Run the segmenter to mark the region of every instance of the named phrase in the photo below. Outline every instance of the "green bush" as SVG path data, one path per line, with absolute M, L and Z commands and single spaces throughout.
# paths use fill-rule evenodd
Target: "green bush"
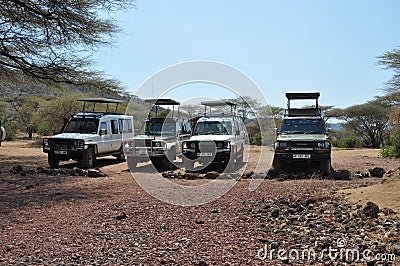
M 341 148 L 355 148 L 357 142 L 356 138 L 352 136 L 348 136 L 348 137 L 343 138 L 340 143 Z
M 253 145 L 261 146 L 261 134 L 259 131 L 258 133 L 254 134 L 254 136 L 250 138 L 250 144 Z
M 400 132 L 397 132 L 392 135 L 391 141 L 390 145 L 385 146 L 382 150 L 381 153 L 382 157 L 400 157 Z
M 2 121 L 2 128 L 3 126 L 6 132 L 6 139 L 4 140 L 10 141 L 15 140 L 15 135 L 17 130 L 16 127 L 15 123 L 14 123 L 11 121 Z

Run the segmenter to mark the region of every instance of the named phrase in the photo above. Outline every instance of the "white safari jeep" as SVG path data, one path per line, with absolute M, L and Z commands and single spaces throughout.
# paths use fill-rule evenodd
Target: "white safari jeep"
M 226 166 L 231 166 L 227 170 L 231 171 L 235 169 L 235 164 L 243 161 L 243 153 L 244 153 L 246 130 L 243 122 L 241 118 L 233 114 L 228 116 L 206 116 L 199 118 L 195 126 L 190 139 L 182 143 L 183 162 L 186 170 L 193 171 L 195 162 L 203 163 L 202 169 L 212 164 L 222 164 Z M 234 103 L 223 101 L 207 101 L 200 104 L 207 106 L 218 106 L 227 105 L 232 107 L 236 107 Z
M 134 137 L 134 130 L 133 117 L 131 116 L 109 111 L 108 105 L 112 103 L 117 105 L 123 101 L 103 98 L 85 98 L 77 101 L 84 101 L 84 108 L 83 112 L 74 115 L 67 120 L 60 133 L 51 137 L 43 139 L 43 151 L 48 154 L 48 162 L 51 167 L 58 167 L 60 161 L 65 161 L 73 159 L 82 163 L 83 167 L 88 168 L 93 167 L 95 161 L 97 157 L 112 155 L 122 162 L 125 158 L 123 148 L 124 139 Z M 87 102 L 96 103 L 108 104 L 105 112 L 94 112 L 94 106 L 92 112 L 85 112 L 85 105 Z
M 3 128 L 1 124 L 1 119 L 0 122 L 0 145 L 1 147 L 1 142 L 5 140 L 6 136 L 6 132 L 4 128 Z
M 165 170 L 174 168 L 173 161 L 182 154 L 180 148 L 183 140 L 189 139 L 191 131 L 190 124 L 188 120 L 174 117 L 174 109 L 171 117 L 150 117 L 150 111 L 149 113 L 149 117 L 144 120 L 141 127 L 134 138 L 125 140 L 124 152 L 127 158 L 129 169 L 134 170 L 139 162 L 144 162 L 151 161 L 156 168 L 160 170 Z M 157 109 L 161 106 L 167 105 L 172 106 L 180 105 L 180 103 L 171 99 L 147 99 L 144 101 L 150 104 L 150 110 L 156 108 L 156 116 L 157 116 Z M 178 111 L 178 116 L 179 118 L 179 109 Z

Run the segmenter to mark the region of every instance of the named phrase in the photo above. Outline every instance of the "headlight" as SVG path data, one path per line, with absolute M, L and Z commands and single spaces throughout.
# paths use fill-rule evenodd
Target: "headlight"
M 155 147 L 161 147 L 161 142 L 155 142 L 153 143 Z
M 194 142 L 190 142 L 184 141 L 182 145 L 184 149 L 189 149 L 187 148 L 195 149 L 196 147 L 196 143 Z
M 153 143 L 153 147 L 165 147 L 166 143 L 165 141 L 154 141 Z
M 45 138 L 44 140 L 43 138 L 43 145 L 47 146 L 48 144 L 49 146 L 49 139 Z
M 84 140 L 78 140 L 78 148 L 84 148 L 85 143 Z
M 325 147 L 325 143 L 323 142 L 318 142 L 317 144 L 318 148 L 324 148 Z
M 228 141 L 223 141 L 221 142 L 217 142 L 216 144 L 217 148 L 219 148 L 230 149 L 231 145 L 232 144 Z
M 287 142 L 278 142 L 278 147 L 283 148 L 287 147 Z

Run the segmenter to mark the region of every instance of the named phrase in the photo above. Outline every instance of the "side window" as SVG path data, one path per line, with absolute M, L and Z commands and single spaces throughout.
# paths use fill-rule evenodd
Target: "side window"
M 103 130 L 105 130 L 105 135 L 109 134 L 108 133 L 107 126 L 107 122 L 101 122 L 100 125 L 99 129 L 99 133 Z
M 119 134 L 118 125 L 118 120 L 111 120 L 111 128 L 112 134 Z
M 124 129 L 125 121 L 127 120 L 120 119 L 118 120 L 119 124 L 119 132 L 120 134 L 124 133 Z
M 191 127 L 189 122 L 186 122 L 185 125 L 186 133 L 189 134 L 191 133 Z
M 128 119 L 120 119 L 119 121 L 120 133 L 132 133 L 133 129 L 132 120 Z

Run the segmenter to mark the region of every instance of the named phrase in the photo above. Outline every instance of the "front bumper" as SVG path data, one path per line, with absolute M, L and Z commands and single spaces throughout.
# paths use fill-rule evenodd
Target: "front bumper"
M 302 150 L 276 149 L 275 151 L 274 158 L 275 160 L 296 161 L 319 161 L 332 158 L 331 157 L 331 150 L 329 149 L 322 149 L 306 150 Z
M 164 157 L 166 154 L 167 149 L 164 147 L 124 147 L 124 152 L 126 156 L 143 158 L 143 159 L 151 157 Z
M 229 161 L 230 157 L 231 151 L 230 149 L 220 149 L 200 152 L 200 150 L 196 149 L 183 149 L 182 154 L 187 158 L 193 160 L 205 160 L 215 162 L 225 162 Z

